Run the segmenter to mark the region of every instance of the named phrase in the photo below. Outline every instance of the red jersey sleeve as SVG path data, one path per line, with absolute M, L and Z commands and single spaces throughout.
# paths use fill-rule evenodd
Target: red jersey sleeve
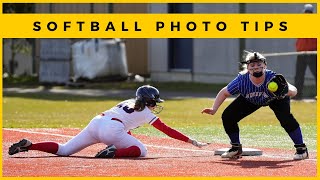
M 183 134 L 176 130 L 171 128 L 164 123 L 158 118 L 155 122 L 152 123 L 152 127 L 153 126 L 157 129 L 161 131 L 167 135 L 172 138 L 186 142 L 190 139 L 189 138 Z

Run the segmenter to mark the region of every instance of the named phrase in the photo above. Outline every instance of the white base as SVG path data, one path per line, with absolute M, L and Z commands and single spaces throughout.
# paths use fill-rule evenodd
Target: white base
M 243 151 L 242 156 L 258 156 L 262 155 L 262 151 L 258 149 L 248 148 L 242 148 Z M 221 155 L 225 152 L 229 150 L 231 148 L 221 148 L 223 149 L 219 149 L 215 150 L 214 156 L 215 155 Z

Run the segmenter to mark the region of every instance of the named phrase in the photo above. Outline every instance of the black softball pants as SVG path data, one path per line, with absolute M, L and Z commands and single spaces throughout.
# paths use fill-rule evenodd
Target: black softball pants
M 239 133 L 239 129 L 238 122 L 244 118 L 245 117 L 251 114 L 257 110 L 262 106 L 255 105 L 245 99 L 243 96 L 239 95 L 224 111 L 222 115 L 222 120 L 225 131 L 228 134 Z M 283 99 L 271 101 L 270 105 L 268 106 L 272 109 L 280 123 L 287 133 L 291 132 L 295 130 L 299 127 L 299 124 L 291 113 L 290 110 L 290 97 L 286 97 Z

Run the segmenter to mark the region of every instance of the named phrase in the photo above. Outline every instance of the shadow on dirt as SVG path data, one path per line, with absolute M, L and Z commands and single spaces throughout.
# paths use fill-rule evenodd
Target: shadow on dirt
M 223 160 L 213 163 L 228 165 L 233 166 L 237 166 L 243 168 L 258 168 L 262 167 L 271 169 L 284 168 L 294 166 L 289 162 L 297 162 L 294 160 L 255 160 L 231 160 L 227 159 L 229 160 Z M 286 164 L 287 163 L 289 164 Z

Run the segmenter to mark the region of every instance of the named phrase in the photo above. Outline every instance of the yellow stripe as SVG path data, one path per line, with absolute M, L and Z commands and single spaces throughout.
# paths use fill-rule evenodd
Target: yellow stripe
M 35 38 L 90 38 L 94 37 L 115 38 L 212 38 L 273 38 L 280 37 L 284 38 L 305 37 L 317 37 L 319 30 L 319 26 L 314 25 L 318 20 L 318 14 L 1 14 L 1 22 L 4 26 L 1 27 L 0 32 L 6 38 L 20 38 L 24 37 Z

